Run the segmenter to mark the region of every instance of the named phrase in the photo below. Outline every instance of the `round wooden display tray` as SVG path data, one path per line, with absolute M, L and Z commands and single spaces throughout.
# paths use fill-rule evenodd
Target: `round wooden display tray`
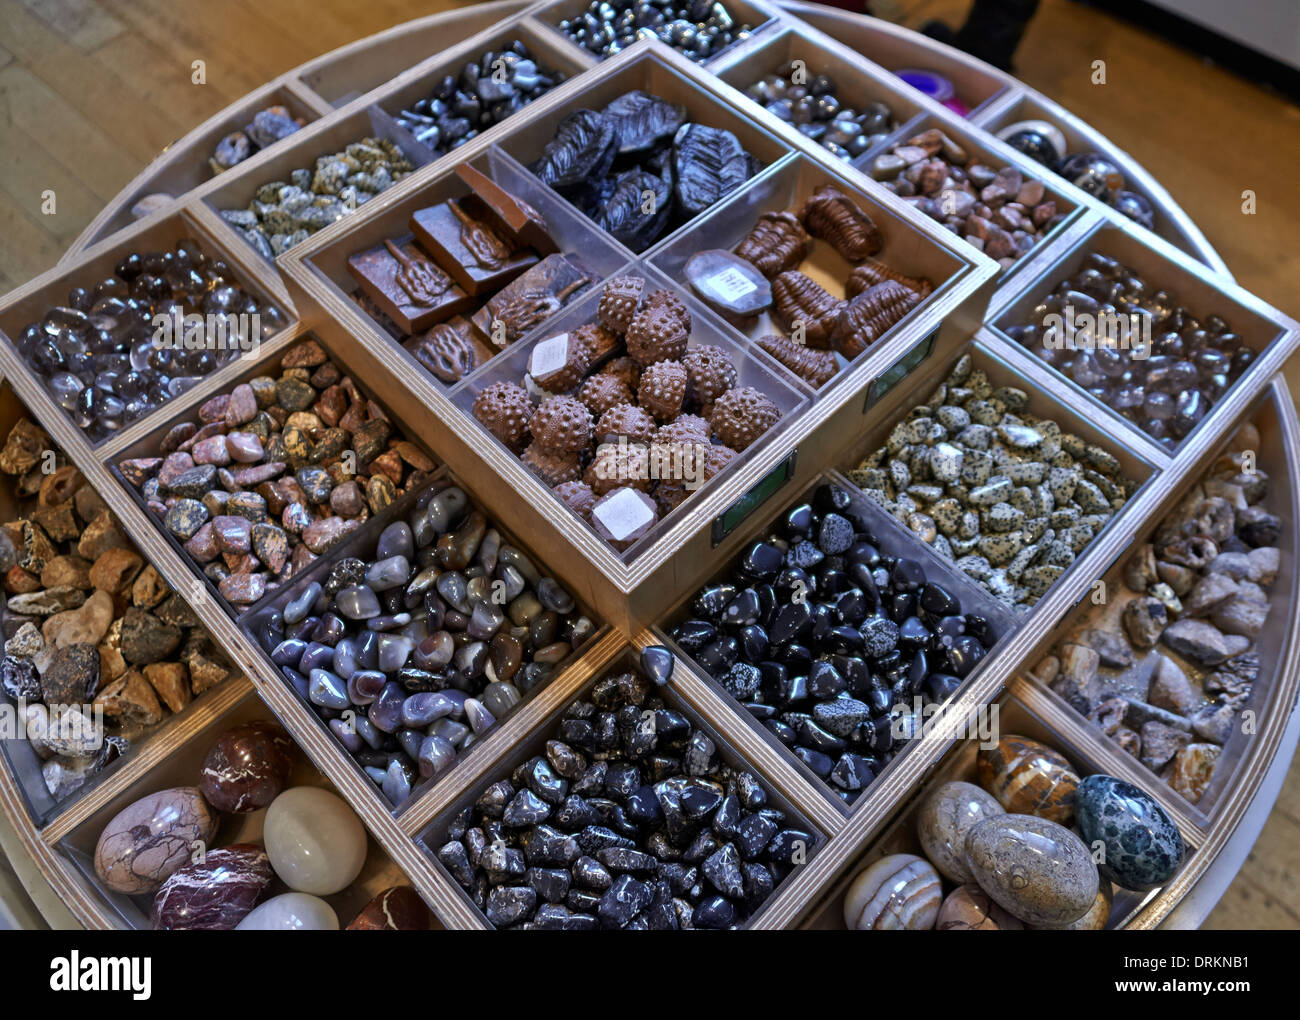
M 0 759 L 0 804 L 22 847 L 61 903 L 85 927 L 147 928 L 148 904 L 104 891 L 91 865 L 95 841 L 112 814 L 147 792 L 193 783 L 204 752 L 224 728 L 254 718 L 279 718 L 313 763 L 299 779 L 333 788 L 353 806 L 371 833 L 368 863 L 356 883 L 332 900 L 344 924 L 379 888 L 409 880 L 447 928 L 487 928 L 486 919 L 430 853 L 451 815 L 539 747 L 557 716 L 597 678 L 634 661 L 638 648 L 665 642 L 687 599 L 803 492 L 853 466 L 964 352 L 973 352 L 994 382 L 1021 385 L 1064 426 L 1111 451 L 1142 486 L 1029 613 L 1006 621 L 1002 638 L 945 709 L 961 715 L 997 703 L 1004 731 L 1041 737 L 1086 773 L 1102 772 L 1135 781 L 1165 806 L 1189 846 L 1185 865 L 1167 885 L 1144 895 L 1118 895 L 1110 927 L 1152 928 L 1170 916 L 1232 841 L 1232 857 L 1277 797 L 1276 767 L 1294 752 L 1300 670 L 1299 619 L 1280 610 L 1300 599 L 1295 479 L 1300 478 L 1300 422 L 1279 368 L 1300 342 L 1298 324 L 1239 288 L 1202 234 L 1149 172 L 1054 102 L 977 60 L 884 22 L 812 4 L 734 0 L 737 17 L 758 27 L 751 36 L 698 67 L 659 43 L 641 43 L 600 64 L 552 27 L 583 0 L 502 1 L 412 21 L 317 58 L 251 93 L 175 143 L 105 207 L 54 269 L 0 300 L 0 425 L 27 413 L 43 427 L 110 505 L 144 556 L 191 605 L 247 679 L 232 679 L 197 700 L 69 802 L 36 807 L 10 754 Z M 160 410 L 95 447 L 87 441 L 18 356 L 10 338 L 79 281 L 103 278 L 125 251 L 164 246 L 193 235 L 295 320 L 252 355 L 259 367 L 309 335 L 350 371 L 516 541 L 551 569 L 603 627 L 553 678 L 444 773 L 395 812 L 253 640 L 129 489 L 114 465 L 154 449 L 166 428 L 257 370 L 242 362 L 227 365 Z M 915 267 L 939 283 L 930 299 L 816 393 L 792 379 L 783 426 L 633 550 L 620 557 L 559 506 L 513 455 L 487 441 L 466 409 L 473 387 L 538 339 L 534 334 L 453 388 L 438 385 L 349 299 L 345 257 L 403 230 L 410 213 L 447 197 L 459 162 L 514 181 L 522 195 L 566 223 L 565 245 L 606 246 L 610 265 L 673 278 L 684 251 L 735 244 L 727 200 L 637 258 L 593 232 L 521 169 L 568 109 L 603 103 L 632 87 L 708 111 L 768 165 L 744 190 L 757 206 L 785 209 L 828 178 L 853 194 Z M 1247 420 L 1260 429 L 1259 465 L 1272 478 L 1274 508 L 1285 508 L 1281 571 L 1272 590 L 1275 625 L 1258 641 L 1263 668 L 1251 699 L 1259 725 L 1253 736 L 1233 735 L 1207 795 L 1194 806 L 1092 728 L 1052 691 L 1023 673 L 1077 622 L 1095 579 L 1117 579 L 1129 548 L 1144 540 Z M 1261 354 L 1176 451 L 1168 451 L 1033 358 L 1001 331 L 1098 246 L 1166 286 L 1195 308 L 1222 312 Z M 1066 217 L 1008 272 L 872 182 L 862 158 L 843 164 L 743 96 L 744 86 L 798 54 L 824 64 L 845 93 L 887 100 L 900 121 L 890 143 L 937 125 L 969 150 L 1041 178 Z M 466 60 L 516 35 L 570 77 L 565 84 L 456 151 L 431 163 L 269 264 L 217 215 L 246 203 L 258 186 L 364 135 Z M 901 752 L 850 810 L 683 654 L 679 655 L 668 697 L 710 733 L 724 754 L 758 772 L 778 804 L 818 836 L 818 846 L 748 922 L 750 927 L 839 927 L 843 890 L 866 861 L 906 848 L 919 792 L 936 781 L 970 775 L 974 748 L 929 731 Z M 1110 152 L 1157 211 L 1154 231 L 1143 229 L 996 140 L 996 129 L 1022 119 L 1049 119 L 1063 130 L 1072 148 Z M 206 161 L 217 140 L 275 102 L 309 121 L 304 129 L 213 179 Z M 892 70 L 922 66 L 949 76 L 970 113 L 965 119 L 907 87 Z M 923 560 L 928 576 L 949 580 L 956 571 L 900 531 L 898 548 Z M 171 199 L 139 223 L 130 211 L 143 196 L 161 193 Z M 220 842 L 258 837 L 260 821 L 223 829 Z M 743 335 L 719 327 L 717 341 L 743 351 Z M 1199 904 L 1180 924 L 1199 923 L 1213 901 Z M 782 374 L 757 357 L 747 370 Z

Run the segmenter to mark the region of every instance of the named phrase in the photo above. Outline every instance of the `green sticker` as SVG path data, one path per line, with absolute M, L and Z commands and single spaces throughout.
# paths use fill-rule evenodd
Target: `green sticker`
M 900 357 L 897 361 L 869 384 L 863 410 L 864 415 L 897 384 L 915 368 L 928 358 L 932 351 L 936 330 L 913 348 Z
M 786 458 L 739 498 L 726 510 L 715 519 L 712 526 L 712 545 L 716 547 L 753 511 L 761 505 L 793 477 L 797 453 L 797 447 Z

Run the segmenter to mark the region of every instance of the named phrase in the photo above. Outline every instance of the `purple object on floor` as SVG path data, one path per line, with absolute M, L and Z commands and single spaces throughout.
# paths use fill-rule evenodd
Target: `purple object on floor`
M 955 97 L 955 89 L 951 81 L 945 77 L 935 72 L 923 69 L 901 69 L 895 72 L 903 81 L 939 102 L 943 103 Z

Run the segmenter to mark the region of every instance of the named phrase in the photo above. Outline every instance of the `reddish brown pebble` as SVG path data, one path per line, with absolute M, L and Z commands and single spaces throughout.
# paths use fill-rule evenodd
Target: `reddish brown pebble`
M 597 443 L 616 442 L 619 437 L 624 437 L 630 441 L 648 443 L 653 437 L 657 428 L 655 421 L 647 411 L 633 404 L 620 404 L 607 410 L 596 424 L 594 432 Z
M 591 488 L 582 481 L 568 481 L 554 487 L 553 491 L 555 495 L 581 517 L 586 518 L 595 502 L 595 496 Z
M 549 451 L 534 443 L 529 445 L 521 456 L 521 460 L 549 486 L 553 488 L 563 482 L 577 480 L 581 474 L 581 465 L 578 453 L 563 453 Z
M 382 892 L 369 902 L 345 930 L 427 931 L 434 927 L 432 914 L 417 893 L 410 886 L 396 886 Z
M 686 395 L 688 383 L 687 371 L 680 361 L 665 361 L 652 364 L 643 371 L 638 387 L 638 403 L 662 423 L 670 421 L 680 415 Z

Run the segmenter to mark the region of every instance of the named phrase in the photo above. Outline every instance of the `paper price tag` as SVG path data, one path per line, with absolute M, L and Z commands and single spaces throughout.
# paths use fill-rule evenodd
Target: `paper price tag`
M 757 289 L 754 283 L 745 277 L 740 271 L 733 267 L 728 267 L 722 271 L 705 279 L 701 285 L 718 301 L 733 302 L 747 296 Z
M 562 369 L 568 360 L 568 334 L 564 333 L 540 342 L 532 350 L 529 360 L 529 374 L 535 379 L 542 379 Z

